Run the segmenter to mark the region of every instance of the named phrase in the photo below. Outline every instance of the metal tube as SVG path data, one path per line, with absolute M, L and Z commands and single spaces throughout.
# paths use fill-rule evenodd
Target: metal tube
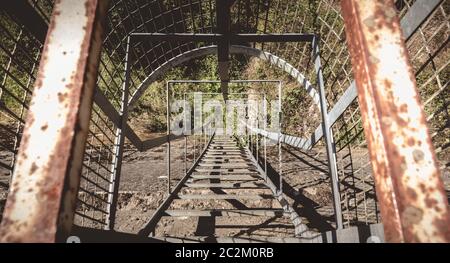
M 267 138 L 268 137 L 264 136 L 264 164 L 265 178 L 266 183 L 267 181 Z M 264 119 L 264 129 L 266 132 L 267 128 L 267 106 L 266 93 L 264 93 Z
M 256 158 L 258 164 L 259 162 L 259 137 L 258 133 L 254 134 L 256 135 Z M 256 117 L 256 125 L 258 129 L 259 127 L 259 104 L 257 101 L 256 106 L 257 110 Z
M 169 82 L 167 82 L 166 85 L 166 103 L 167 103 L 166 107 L 166 111 L 167 117 L 166 115 L 167 121 L 166 119 L 167 127 L 167 159 L 166 163 L 167 171 L 166 170 L 167 176 L 167 184 L 168 194 L 171 194 L 171 177 L 170 179 L 171 173 L 171 149 L 170 128 L 170 124 L 171 126 L 170 119 L 170 105 Z
M 245 108 L 245 116 L 246 128 L 246 132 L 245 136 L 247 143 L 247 147 L 250 151 L 251 153 L 250 141 L 250 137 L 248 125 L 249 125 L 249 110 L 248 99 L 247 97 Z
M 187 129 L 186 112 L 186 93 L 184 93 L 184 113 L 185 111 L 184 118 L 184 125 L 183 123 L 184 131 L 184 173 L 186 176 L 187 170 Z
M 178 42 L 182 41 L 189 42 L 218 42 L 226 40 L 232 44 L 240 44 L 244 42 L 312 42 L 314 34 L 283 33 L 281 34 L 255 34 L 251 33 L 243 34 L 230 34 L 227 32 L 223 33 L 214 34 L 206 33 L 132 33 L 133 41 L 140 41 L 144 40 L 151 41 L 169 41 Z M 224 14 L 223 10 L 218 10 L 218 15 Z M 227 23 L 226 18 L 223 23 Z M 222 22 L 222 19 L 218 20 Z
M 204 136 L 204 142 L 203 140 L 204 145 L 206 145 L 207 139 L 207 127 L 204 127 L 203 129 L 204 133 L 203 138 Z
M 314 64 L 316 72 L 318 89 L 319 89 L 319 93 L 321 109 L 322 121 L 323 133 L 325 136 L 327 154 L 328 162 L 328 166 L 331 179 L 331 184 L 333 195 L 334 206 L 336 225 L 337 229 L 342 229 L 343 227 L 342 213 L 340 193 L 339 188 L 339 180 L 337 171 L 335 150 L 334 149 L 334 145 L 331 128 L 329 121 L 327 108 L 327 104 L 323 79 L 322 70 L 319 47 L 319 39 L 317 36 L 312 43 L 313 52 L 312 55 L 314 60 Z
M 282 146 L 281 142 L 282 122 L 283 113 L 281 109 L 281 82 L 279 82 L 278 85 L 278 121 L 280 122 L 280 126 L 278 134 L 278 169 L 280 176 L 280 183 L 279 181 L 280 187 L 280 193 L 278 194 L 282 195 L 283 193 L 283 171 L 282 162 L 283 164 L 282 155 L 282 150 L 281 146 Z
M 124 142 L 125 138 L 124 129 L 127 123 L 128 113 L 128 99 L 129 95 L 130 73 L 131 64 L 132 64 L 130 57 L 130 37 L 128 37 L 126 43 L 125 66 L 125 75 L 124 82 L 122 86 L 122 92 L 120 116 L 120 122 L 115 131 L 114 154 L 112 160 L 108 199 L 109 204 L 107 208 L 108 216 L 105 228 L 107 230 L 114 230 L 119 188 L 121 171 L 122 163 Z
M 385 233 L 385 237 L 388 242 L 450 242 L 450 213 L 447 199 L 427 125 L 425 114 L 420 102 L 415 79 L 409 59 L 398 17 L 392 0 L 381 0 L 377 1 L 367 0 L 342 0 L 341 4 L 345 25 L 347 39 L 352 61 L 365 134 L 372 163 L 372 167 Z
M 196 161 L 196 135 L 194 132 L 193 137 L 193 163 L 197 162 Z
M 281 81 L 279 80 L 265 80 L 258 79 L 254 80 L 231 80 L 228 82 L 233 83 L 278 83 Z M 219 80 L 170 80 L 167 82 L 174 83 L 221 83 L 221 81 Z M 222 94 L 218 92 L 216 92 L 218 93 L 210 92 L 210 94 Z M 236 93 L 231 93 L 234 94 Z
M 85 0 L 79 1 L 62 0 L 55 3 L 47 36 L 23 133 L 22 140 L 17 156 L 17 160 L 0 228 L 0 242 L 54 242 L 58 239 L 64 239 L 70 232 L 72 227 L 86 141 L 89 128 L 89 123 L 103 35 L 103 23 L 107 9 L 108 1 Z

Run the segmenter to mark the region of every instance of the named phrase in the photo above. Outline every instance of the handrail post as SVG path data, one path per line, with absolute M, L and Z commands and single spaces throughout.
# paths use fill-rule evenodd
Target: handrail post
M 183 96 L 184 100 L 183 105 L 184 116 L 183 117 L 184 123 L 183 121 L 184 133 L 184 174 L 188 173 L 187 172 L 187 119 L 186 121 L 187 108 L 186 93 L 184 93 Z
M 279 105 L 278 114 L 279 127 L 278 138 L 278 147 L 279 167 L 279 195 L 283 195 L 283 187 L 282 168 L 282 143 L 281 139 L 282 135 L 282 85 L 281 80 L 278 85 L 278 101 Z
M 120 116 L 120 121 L 119 125 L 116 129 L 114 147 L 114 155 L 112 161 L 111 182 L 109 187 L 108 200 L 108 205 L 107 209 L 108 215 L 107 223 L 105 227 L 106 230 L 114 230 L 115 221 L 117 206 L 119 191 L 119 187 L 122 163 L 124 143 L 125 138 L 124 129 L 127 122 L 128 114 L 128 101 L 129 93 L 131 61 L 130 56 L 130 43 L 131 39 L 128 35 L 126 46 L 125 63 L 125 77 L 124 82 L 122 86 L 122 92 Z
M 267 138 L 266 136 L 262 136 L 264 137 L 264 164 L 265 178 L 266 183 L 267 181 Z M 264 119 L 264 131 L 267 131 L 267 102 L 266 93 L 264 93 L 263 102 L 264 108 L 263 112 L 264 116 L 263 121 Z
M 257 133 L 255 133 L 256 137 L 256 158 L 258 164 L 259 162 L 259 134 Z M 260 111 L 259 104 L 259 97 L 257 101 L 255 104 L 257 109 L 256 116 L 256 126 L 259 130 L 259 113 L 260 115 L 259 109 Z
M 342 229 L 343 227 L 342 213 L 338 174 L 337 172 L 336 157 L 331 127 L 329 123 L 326 97 L 325 94 L 325 89 L 323 79 L 321 62 L 319 46 L 319 36 L 315 36 L 312 43 L 312 53 L 316 74 L 317 84 L 319 92 L 319 96 L 321 109 L 322 121 L 323 133 L 325 136 L 326 147 L 328 162 L 328 167 L 331 179 L 335 215 L 336 225 L 337 229 Z
M 167 172 L 167 184 L 168 194 L 171 194 L 171 177 L 170 179 L 171 173 L 171 165 L 170 161 L 171 157 L 171 149 L 170 128 L 170 124 L 171 126 L 170 119 L 171 112 L 170 101 L 170 93 L 169 95 L 170 89 L 170 82 L 166 82 L 166 104 L 167 102 L 166 109 L 166 114 L 167 114 L 166 118 L 167 118 L 166 122 L 167 126 L 167 158 L 166 165 L 167 169 L 166 174 Z

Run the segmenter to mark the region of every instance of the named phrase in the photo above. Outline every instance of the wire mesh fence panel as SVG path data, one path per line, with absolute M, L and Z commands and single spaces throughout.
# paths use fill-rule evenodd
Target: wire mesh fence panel
M 40 59 L 40 55 L 43 47 L 43 39 L 34 31 L 25 26 L 21 21 L 22 17 L 3 9 L 0 12 L 0 119 L 0 168 L 1 188 L 7 189 L 14 166 L 16 154 L 19 146 L 35 80 Z M 47 23 L 51 12 L 52 2 L 37 1 L 33 1 L 33 7 Z
M 75 224 L 87 227 L 102 228 L 106 225 L 106 221 L 108 214 L 108 194 L 110 190 L 113 156 L 114 154 L 115 126 L 105 115 L 97 105 L 94 105 L 91 119 L 84 160 L 80 184 L 80 190 L 78 196 L 78 203 L 75 220 Z

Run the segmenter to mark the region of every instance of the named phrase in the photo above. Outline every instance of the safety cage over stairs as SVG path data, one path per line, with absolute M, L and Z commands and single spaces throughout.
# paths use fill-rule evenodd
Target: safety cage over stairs
M 0 242 L 65 242 L 67 237 L 75 235 L 89 241 L 130 238 L 147 242 L 247 242 L 450 242 L 448 197 L 450 192 L 449 62 L 450 2 L 443 0 L 340 0 L 204 0 L 15 0 L 1 5 L 0 13 Z M 219 136 L 213 124 L 204 122 L 198 127 L 182 125 L 189 134 L 176 135 L 170 131 L 170 100 L 209 92 L 209 96 L 225 101 L 235 98 L 255 99 L 263 106 L 270 96 L 279 104 L 280 130 L 276 132 L 246 123 L 246 135 Z M 165 152 L 146 167 L 146 173 L 152 173 L 152 165 L 162 165 L 167 171 L 158 175 L 166 188 L 139 230 L 122 233 L 118 228 L 118 215 L 125 199 L 134 193 L 121 190 L 131 168 L 125 167 L 133 152 Z M 210 225 L 206 217 L 239 217 L 244 215 L 285 218 L 293 231 L 256 238 L 231 234 L 186 238 L 165 236 L 156 230 L 167 217 L 198 216 L 198 224 Z M 253 200 L 265 199 L 266 194 L 277 204 L 269 210 L 245 207 L 233 211 L 213 209 L 184 211 L 170 207 L 174 200 L 218 198 L 232 204 L 236 193 L 224 189 L 252 189 L 261 186 L 268 193 L 247 196 Z M 144 99 L 154 95 L 160 97 L 167 110 L 162 116 L 162 133 L 144 136 L 138 125 Z M 175 80 L 179 76 L 190 79 L 199 61 L 210 59 L 213 63 L 208 80 Z M 243 178 L 239 184 L 229 182 L 231 155 L 237 155 L 238 176 Z M 213 194 L 198 195 L 183 191 L 184 187 L 209 189 Z M 274 73 L 254 72 L 245 66 L 261 62 L 263 69 Z M 293 125 L 300 113 L 309 126 Z M 300 112 L 298 104 L 309 105 L 310 112 Z M 165 87 L 148 96 L 153 85 Z M 149 114 L 160 105 L 146 105 Z M 324 199 L 323 203 L 311 199 L 313 195 Z M 210 177 L 217 171 L 222 181 Z

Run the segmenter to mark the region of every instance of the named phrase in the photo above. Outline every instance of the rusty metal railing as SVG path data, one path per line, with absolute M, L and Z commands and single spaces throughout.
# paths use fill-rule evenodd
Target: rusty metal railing
M 448 226 L 450 215 L 447 199 L 428 130 L 424 113 L 420 105 L 416 83 L 403 41 L 402 31 L 392 1 L 343 1 L 342 6 L 349 48 L 352 58 L 362 117 L 373 169 L 377 195 L 380 201 L 382 217 L 384 222 L 386 239 L 390 241 L 403 242 L 450 242 L 450 230 Z

